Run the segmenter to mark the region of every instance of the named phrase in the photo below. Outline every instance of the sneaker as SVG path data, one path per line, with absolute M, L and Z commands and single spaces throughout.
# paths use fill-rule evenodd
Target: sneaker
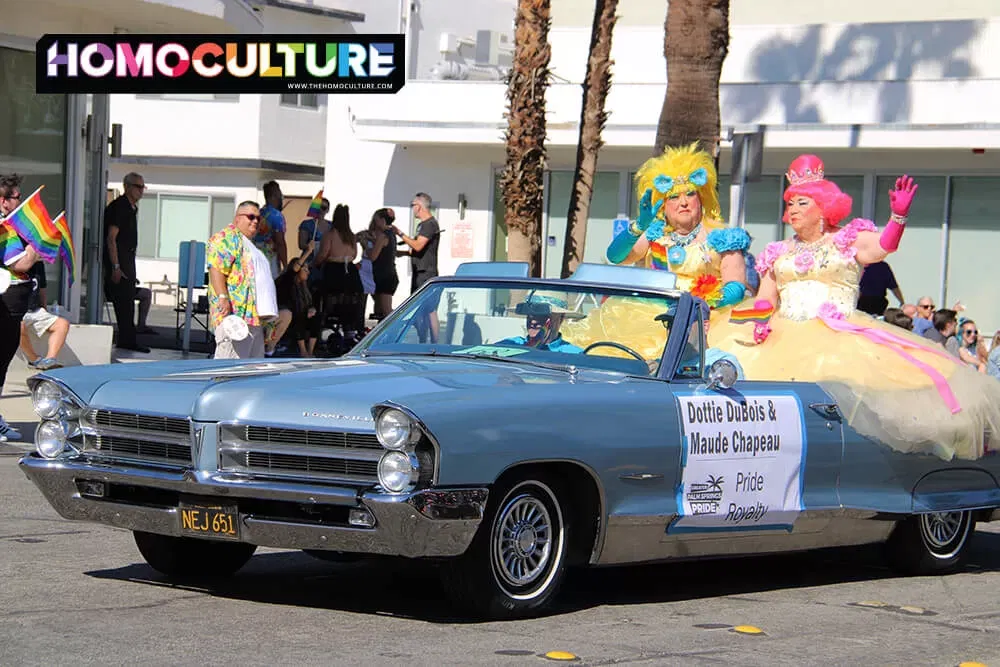
M 6 442 L 11 440 L 15 441 L 19 441 L 23 438 L 19 431 L 12 427 L 0 415 L 0 442 Z
M 34 363 L 34 368 L 44 371 L 63 367 L 63 364 L 54 358 L 41 358 Z
M 37 364 L 44 360 L 40 356 L 39 358 L 32 361 L 30 359 L 27 363 L 28 366 L 32 368 L 38 368 Z

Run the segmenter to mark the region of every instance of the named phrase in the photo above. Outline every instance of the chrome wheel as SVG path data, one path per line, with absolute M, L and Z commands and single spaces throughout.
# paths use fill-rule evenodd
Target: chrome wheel
M 506 583 L 519 588 L 532 584 L 545 570 L 551 556 L 553 527 L 549 511 L 541 500 L 529 495 L 519 495 L 509 501 L 499 515 L 494 536 L 494 556 L 496 569 Z
M 967 512 L 958 511 L 921 514 L 919 518 L 920 534 L 928 549 L 935 558 L 944 559 L 950 558 L 960 551 L 970 531 L 970 522 Z

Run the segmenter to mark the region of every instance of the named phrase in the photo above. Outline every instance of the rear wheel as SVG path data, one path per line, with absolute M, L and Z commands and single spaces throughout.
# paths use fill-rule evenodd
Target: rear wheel
M 514 618 L 527 616 L 542 610 L 555 595 L 564 576 L 568 546 L 568 535 L 566 515 L 555 486 L 549 480 L 539 477 L 509 483 L 492 495 L 483 522 L 468 551 L 455 562 L 447 564 L 442 570 L 445 587 L 455 604 L 487 618 Z
M 975 526 L 975 521 L 970 510 L 921 514 L 909 517 L 898 524 L 889 539 L 887 546 L 891 564 L 897 569 L 908 574 L 940 574 L 957 569 L 966 555 L 970 538 Z
M 246 564 L 255 552 L 256 545 L 233 542 L 222 542 L 183 537 L 177 537 L 134 531 L 134 539 L 141 554 L 148 564 L 160 573 L 172 577 L 223 577 L 232 575 Z

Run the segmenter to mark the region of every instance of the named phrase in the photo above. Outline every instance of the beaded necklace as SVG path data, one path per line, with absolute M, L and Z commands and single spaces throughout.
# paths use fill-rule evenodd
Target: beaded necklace
M 673 244 L 668 251 L 668 261 L 670 265 L 682 265 L 686 259 L 687 253 L 685 248 L 693 242 L 702 229 L 702 224 L 700 221 L 688 234 L 680 234 L 675 231 L 671 231 L 668 235 Z

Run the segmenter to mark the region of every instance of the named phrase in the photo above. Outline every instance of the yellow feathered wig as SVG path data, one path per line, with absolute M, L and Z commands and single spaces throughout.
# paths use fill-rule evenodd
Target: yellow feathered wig
M 649 189 L 652 193 L 652 204 L 655 209 L 657 202 L 666 199 L 671 193 L 677 193 L 692 187 L 698 192 L 702 208 L 702 223 L 708 228 L 720 228 L 726 226 L 721 220 L 721 212 L 717 191 L 717 174 L 713 159 L 707 152 L 699 150 L 696 142 L 684 147 L 667 148 L 661 156 L 651 158 L 642 165 L 636 174 L 635 179 L 637 201 L 641 200 L 644 193 Z M 661 206 L 657 217 L 665 222 L 665 208 Z

